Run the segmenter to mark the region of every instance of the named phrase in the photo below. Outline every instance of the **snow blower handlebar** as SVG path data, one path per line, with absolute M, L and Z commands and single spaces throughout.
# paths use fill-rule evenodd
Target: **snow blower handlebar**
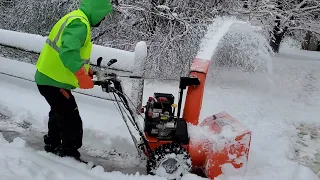
M 107 67 L 105 70 L 95 71 L 93 72 L 94 76 L 95 74 L 97 78 L 98 79 L 93 81 L 95 85 L 101 86 L 104 92 L 114 92 L 115 89 L 111 88 L 111 86 L 109 86 L 113 83 L 114 84 L 119 84 L 119 81 L 117 75 L 113 73 L 109 73 L 108 71 L 108 67 L 117 62 L 117 59 L 112 59 L 107 63 Z M 101 63 L 103 59 L 104 58 L 100 57 L 97 60 L 97 67 L 101 67 Z M 118 86 L 117 88 L 119 88 Z
M 122 116 L 123 119 L 128 128 L 130 134 L 139 153 L 141 155 L 139 151 L 140 149 L 139 144 L 137 140 L 134 136 L 129 127 L 127 122 L 129 121 L 139 133 L 139 135 L 142 140 L 144 145 L 145 145 L 147 152 L 151 152 L 151 150 L 141 128 L 140 127 L 135 117 L 134 112 L 131 107 L 129 103 L 130 99 L 125 94 L 120 80 L 118 75 L 114 73 L 109 73 L 108 67 L 117 62 L 117 60 L 115 59 L 111 59 L 107 64 L 107 68 L 94 72 L 94 76 L 95 74 L 97 78 L 98 79 L 93 81 L 95 85 L 101 86 L 103 91 L 107 93 L 111 93 L 116 94 L 119 98 L 119 99 L 114 96 L 117 103 L 115 103 Z M 102 57 L 97 58 L 97 66 L 101 68 Z M 119 102 L 123 104 L 125 109 L 129 112 L 129 115 L 125 113 Z

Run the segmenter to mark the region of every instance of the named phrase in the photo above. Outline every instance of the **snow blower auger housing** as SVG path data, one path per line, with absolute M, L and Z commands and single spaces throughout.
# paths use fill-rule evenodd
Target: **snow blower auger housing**
M 187 173 L 200 169 L 206 177 L 213 179 L 223 173 L 226 174 L 232 170 L 239 172 L 245 172 L 249 152 L 251 137 L 251 132 L 237 120 L 225 112 L 221 112 L 208 117 L 198 125 L 206 77 L 209 65 L 209 61 L 199 59 L 195 59 L 192 64 L 191 68 L 190 77 L 180 77 L 179 93 L 178 104 L 175 104 L 175 98 L 173 94 L 160 92 L 155 92 L 153 96 L 149 97 L 144 107 L 144 117 L 140 114 L 144 120 L 144 128 L 141 128 L 136 118 L 137 107 L 133 107 L 129 104 L 130 100 L 123 92 L 121 82 L 116 74 L 105 71 L 100 71 L 96 72 L 97 80 L 94 84 L 102 86 L 104 92 L 116 94 L 119 98 L 117 105 L 124 121 L 127 126 L 138 152 L 147 156 L 147 173 L 164 177 L 168 179 L 179 179 Z M 140 135 L 140 142 L 136 139 L 128 125 L 129 121 Z M 183 113 L 181 118 L 181 113 L 183 93 L 188 87 Z M 116 60 L 109 60 L 108 67 L 117 61 Z M 135 76 L 121 76 L 132 78 L 144 78 Z M 102 59 L 103 58 L 99 58 L 97 63 L 99 67 Z M 227 169 L 224 173 L 223 168 Z M 123 108 L 119 102 L 122 102 Z

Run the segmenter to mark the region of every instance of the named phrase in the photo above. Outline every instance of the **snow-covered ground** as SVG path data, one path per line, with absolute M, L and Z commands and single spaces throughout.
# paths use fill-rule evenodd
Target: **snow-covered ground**
M 201 115 L 201 119 L 222 111 L 226 111 L 239 120 L 252 131 L 252 139 L 246 175 L 222 175 L 214 180 L 318 180 L 319 165 L 320 159 L 319 135 L 320 99 L 320 58 L 320 53 L 303 51 L 287 48 L 282 48 L 280 53 L 272 59 L 272 71 L 268 74 L 246 74 L 235 71 L 222 71 L 217 73 L 207 81 Z M 32 82 L 0 74 L 0 179 L 40 179 L 70 180 L 77 179 L 165 179 L 145 174 L 145 161 L 137 159 L 135 149 L 125 125 L 111 101 L 75 93 L 76 98 L 84 124 L 84 137 L 81 152 L 85 160 L 89 160 L 100 166 L 90 169 L 84 165 L 67 158 L 60 158 L 44 152 L 42 137 L 46 132 L 47 118 L 49 107 L 42 96 L 38 93 L 36 85 Z M 8 71 L 13 72 L 28 79 L 32 79 L 33 66 L 0 57 L 0 61 L 6 64 L 0 67 L 0 72 Z M 144 93 L 144 101 L 155 91 L 173 93 L 176 97 L 178 94 L 178 82 L 160 83 L 147 82 Z M 193 174 L 189 174 L 181 180 L 189 180 L 205 179 Z M 97 89 L 87 91 L 107 97 Z M 130 92 L 130 82 L 125 83 L 126 92 Z
M 281 54 L 273 59 L 273 79 L 272 92 L 266 93 L 254 88 L 249 88 L 241 84 L 234 85 L 227 80 L 233 76 L 221 77 L 220 84 L 207 82 L 207 85 L 203 105 L 202 118 L 224 110 L 231 114 L 252 130 L 252 141 L 247 172 L 245 176 L 220 176 L 221 180 L 254 180 L 273 179 L 314 180 L 319 179 L 310 169 L 301 163 L 306 162 L 313 165 L 312 160 L 316 161 L 315 154 L 319 159 L 318 138 L 319 117 L 320 97 L 320 79 L 320 61 L 308 60 L 308 52 L 299 52 L 304 54 L 301 59 L 284 58 Z M 0 74 L 0 112 L 2 116 L 0 130 L 3 136 L 0 143 L 1 172 L 3 179 L 17 179 L 22 176 L 26 179 L 113 179 L 134 178 L 145 179 L 157 178 L 145 175 L 144 164 L 135 157 L 135 150 L 125 126 L 114 107 L 112 102 L 79 94 L 75 94 L 84 123 L 84 146 L 81 150 L 86 160 L 91 160 L 103 167 L 109 173 L 103 173 L 101 166 L 89 171 L 84 165 L 78 164 L 71 160 L 63 160 L 43 152 L 42 136 L 46 130 L 46 117 L 49 107 L 39 94 L 34 83 Z M 160 91 L 171 92 L 177 95 L 177 86 L 170 84 L 154 84 L 150 83 L 146 85 L 145 100 L 154 90 Z M 299 122 L 314 130 L 313 131 L 305 130 L 297 131 Z M 201 178 L 191 174 L 183 179 L 194 179 Z M 253 74 L 247 80 L 257 79 Z M 289 49 L 284 52 L 290 54 Z

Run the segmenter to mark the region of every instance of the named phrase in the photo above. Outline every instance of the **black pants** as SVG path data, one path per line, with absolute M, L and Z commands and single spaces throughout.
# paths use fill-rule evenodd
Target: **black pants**
M 71 91 L 50 86 L 42 85 L 37 85 L 40 93 L 45 98 L 49 105 L 50 105 L 51 109 L 49 113 L 48 130 L 48 135 L 53 142 L 55 144 L 62 141 L 62 147 L 74 149 L 79 149 L 82 145 L 83 130 L 83 126 L 82 122 L 75 99 L 71 92 Z

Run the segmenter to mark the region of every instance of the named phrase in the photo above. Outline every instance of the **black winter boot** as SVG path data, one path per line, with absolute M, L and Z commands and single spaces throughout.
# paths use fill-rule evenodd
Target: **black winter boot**
M 55 154 L 61 157 L 71 157 L 80 162 L 87 164 L 88 162 L 85 161 L 80 158 L 80 156 L 81 156 L 79 151 L 75 148 L 68 148 L 64 147 L 61 145 L 55 150 Z
M 61 143 L 61 141 L 57 140 L 55 140 L 51 138 L 47 135 L 44 135 L 44 141 L 45 145 L 44 148 L 46 152 L 54 153 L 55 155 L 55 149 L 56 151 L 57 147 L 59 147 Z
M 70 148 L 64 147 L 61 145 L 54 151 L 56 151 L 55 154 L 61 157 L 72 157 L 76 159 L 76 160 L 80 159 L 80 155 L 81 156 L 79 151 L 75 148 Z

